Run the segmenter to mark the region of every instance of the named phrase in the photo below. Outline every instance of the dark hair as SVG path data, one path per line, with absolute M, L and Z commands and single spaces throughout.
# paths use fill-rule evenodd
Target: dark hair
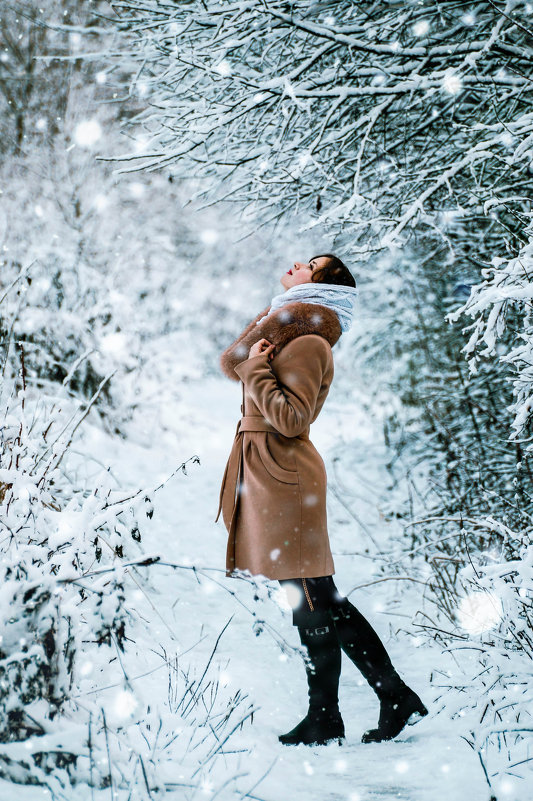
M 311 279 L 312 282 L 342 285 L 356 287 L 356 282 L 352 274 L 341 260 L 336 256 L 332 254 L 321 254 L 316 256 L 310 260 L 321 258 L 328 258 L 328 263 L 323 267 L 317 268 L 313 271 Z

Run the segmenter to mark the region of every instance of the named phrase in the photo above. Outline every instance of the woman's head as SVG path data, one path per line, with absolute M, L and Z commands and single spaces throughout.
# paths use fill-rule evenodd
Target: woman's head
M 281 284 L 287 289 L 298 284 L 305 283 L 321 283 L 334 284 L 355 287 L 356 282 L 349 270 L 339 258 L 332 254 L 321 254 L 310 259 L 308 263 L 298 262 L 294 262 L 293 268 L 286 273 L 280 280 Z

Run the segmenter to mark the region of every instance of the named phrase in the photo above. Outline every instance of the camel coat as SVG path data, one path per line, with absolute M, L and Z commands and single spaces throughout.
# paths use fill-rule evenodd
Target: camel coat
M 335 372 L 331 348 L 340 336 L 341 330 L 336 314 L 325 306 L 295 302 L 287 305 L 255 325 L 268 309 L 260 314 L 221 356 L 222 370 L 231 378 L 242 381 L 243 403 L 234 441 L 222 482 L 217 520 L 221 511 L 228 534 L 226 576 L 246 570 L 252 574 L 277 579 L 331 575 L 335 572 L 328 536 L 326 508 L 327 477 L 323 460 L 309 438 L 310 425 L 319 415 Z M 250 346 L 263 337 L 276 344 L 272 358 L 262 354 L 247 359 Z

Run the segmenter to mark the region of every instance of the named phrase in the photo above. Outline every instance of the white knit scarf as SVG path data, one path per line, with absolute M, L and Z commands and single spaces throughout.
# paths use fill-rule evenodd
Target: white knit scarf
M 325 306 L 336 312 L 343 332 L 348 331 L 351 327 L 354 310 L 355 298 L 357 294 L 356 288 L 348 286 L 316 282 L 305 282 L 291 287 L 283 293 L 272 297 L 271 307 L 266 317 L 281 307 L 292 302 L 302 302 L 321 305 Z M 265 317 L 255 323 L 260 323 Z

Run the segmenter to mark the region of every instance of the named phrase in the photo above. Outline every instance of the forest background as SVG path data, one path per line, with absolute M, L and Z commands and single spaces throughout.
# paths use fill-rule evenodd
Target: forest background
M 240 733 L 254 717 L 240 689 L 227 697 L 209 670 L 222 632 L 207 637 L 212 652 L 186 647 L 179 659 L 160 647 L 170 687 L 163 711 L 140 697 L 131 675 L 143 643 L 138 631 L 141 604 L 147 604 L 145 622 L 166 614 L 150 598 L 164 570 L 176 585 L 191 588 L 220 567 L 225 545 L 198 563 L 191 554 L 174 563 L 155 543 L 169 486 L 177 510 L 218 504 L 217 487 L 201 498 L 185 489 L 207 436 L 223 451 L 230 441 L 215 418 L 205 430 L 187 406 L 205 401 L 205 388 L 224 399 L 217 356 L 278 291 L 277 281 L 294 260 L 333 250 L 350 266 L 360 290 L 356 324 L 335 350 L 335 406 L 343 416 L 342 435 L 327 442 L 330 494 L 347 512 L 345 533 L 357 552 L 372 556 L 373 582 L 390 587 L 388 600 L 413 610 L 403 628 L 417 643 L 450 660 L 439 667 L 438 716 L 463 722 L 462 737 L 475 758 L 487 798 L 521 799 L 530 780 L 533 634 L 532 602 L 533 222 L 532 10 L 529 2 L 380 2 L 279 0 L 185 1 L 22 0 L 3 4 L 0 19 L 1 463 L 0 771 L 6 788 L 14 781 L 68 799 L 83 786 L 88 797 L 156 798 L 172 789 L 171 745 L 179 741 L 187 796 L 245 797 L 234 768 L 214 769 L 221 742 Z M 366 525 L 358 510 L 355 464 L 361 461 L 358 413 L 374 427 L 364 455 L 371 484 L 383 481 L 378 524 L 388 525 L 386 537 Z M 130 444 L 151 458 L 173 468 L 127 474 Z M 120 688 L 111 709 L 94 689 L 120 668 Z M 269 583 L 251 581 L 255 603 L 264 605 L 274 591 Z M 251 632 L 262 633 L 269 613 L 251 610 Z M 120 451 L 120 476 L 107 460 Z M 188 534 L 181 528 L 180 553 L 187 554 Z M 299 650 L 277 638 L 282 654 Z

